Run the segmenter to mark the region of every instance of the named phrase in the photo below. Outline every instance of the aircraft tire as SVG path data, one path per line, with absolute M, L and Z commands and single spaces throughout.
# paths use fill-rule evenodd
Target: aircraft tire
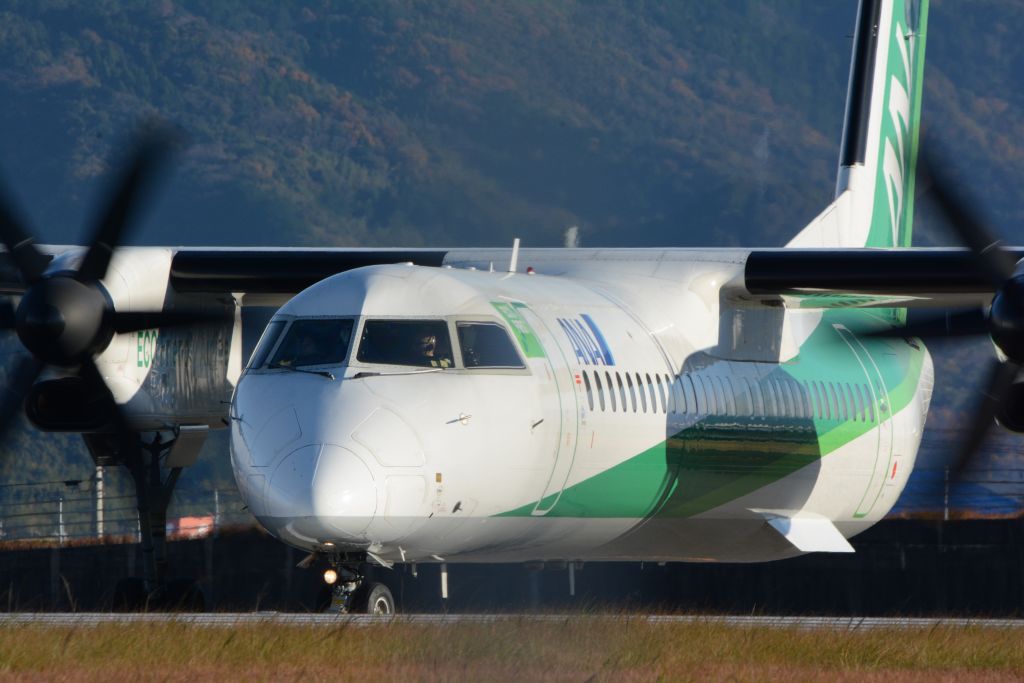
M 369 614 L 380 616 L 393 616 L 396 612 L 395 602 L 391 591 L 385 584 L 376 582 L 365 585 L 359 589 L 353 597 L 353 613 Z

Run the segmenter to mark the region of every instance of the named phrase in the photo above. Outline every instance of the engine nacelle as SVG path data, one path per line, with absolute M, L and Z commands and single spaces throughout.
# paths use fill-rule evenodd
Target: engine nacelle
M 36 383 L 25 398 L 25 413 L 33 425 L 44 431 L 61 432 L 95 432 L 107 425 L 108 416 L 102 409 L 101 397 L 79 377 L 68 377 Z

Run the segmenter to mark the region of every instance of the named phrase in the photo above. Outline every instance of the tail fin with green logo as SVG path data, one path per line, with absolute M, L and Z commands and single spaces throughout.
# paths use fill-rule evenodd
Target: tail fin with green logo
M 911 244 L 915 179 L 928 6 L 928 0 L 860 0 L 850 73 L 835 200 L 786 246 L 792 247 L 905 247 Z

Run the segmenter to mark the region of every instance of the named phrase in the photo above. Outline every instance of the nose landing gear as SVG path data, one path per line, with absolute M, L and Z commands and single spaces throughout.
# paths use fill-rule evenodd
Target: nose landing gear
M 395 614 L 395 603 L 391 591 L 385 584 L 368 580 L 360 570 L 366 559 L 347 555 L 330 556 L 330 568 L 324 572 L 324 580 L 330 596 L 324 611 L 342 614 L 367 614 L 381 616 L 390 616 Z

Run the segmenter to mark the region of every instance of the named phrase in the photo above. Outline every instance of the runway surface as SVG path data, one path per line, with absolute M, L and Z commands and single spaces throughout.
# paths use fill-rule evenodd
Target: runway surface
M 170 614 L 147 613 L 129 614 L 107 613 L 18 613 L 0 614 L 0 627 L 34 626 L 81 627 L 115 624 L 177 623 L 208 627 L 228 627 L 272 624 L 301 627 L 360 626 L 376 626 L 384 623 L 436 625 L 506 622 L 541 623 L 612 619 L 637 623 L 726 625 L 739 627 L 812 629 L 829 630 L 928 629 L 938 627 L 997 629 L 1024 629 L 1024 619 L 912 618 L 867 617 L 863 618 L 752 616 L 550 614 L 543 615 L 413 614 L 384 617 L 366 615 L 302 614 L 270 612 L 249 613 L 192 613 Z

